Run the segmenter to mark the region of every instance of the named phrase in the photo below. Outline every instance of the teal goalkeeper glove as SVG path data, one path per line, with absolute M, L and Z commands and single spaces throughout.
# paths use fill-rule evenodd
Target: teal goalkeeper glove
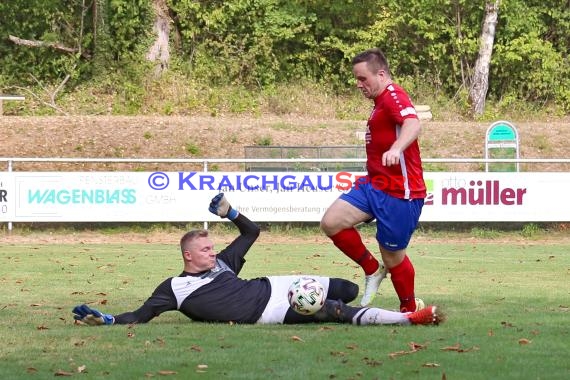
M 112 325 L 115 319 L 112 315 L 108 314 L 104 314 L 95 309 L 92 309 L 86 305 L 82 304 L 77 306 L 73 308 L 74 319 L 82 322 L 86 324 L 91 326 L 104 325 Z
M 223 218 L 227 217 L 228 219 L 232 220 L 236 219 L 239 214 L 237 210 L 233 209 L 225 197 L 224 193 L 220 193 L 213 198 L 212 198 L 211 202 L 209 206 L 209 210 L 210 212 Z

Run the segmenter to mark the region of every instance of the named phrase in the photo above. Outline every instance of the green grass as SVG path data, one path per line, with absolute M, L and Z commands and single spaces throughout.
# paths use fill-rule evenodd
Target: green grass
M 279 326 L 212 324 L 192 322 L 176 312 L 166 313 L 147 324 L 131 326 L 91 327 L 74 325 L 71 310 L 74 305 L 88 301 L 104 312 L 117 313 L 137 308 L 163 279 L 181 272 L 181 260 L 175 241 L 171 244 L 2 244 L 0 251 L 0 330 L 2 334 L 0 377 L 4 379 L 52 378 L 59 370 L 78 378 L 139 379 L 174 372 L 169 378 L 243 379 L 443 379 L 568 379 L 570 369 L 568 342 L 570 337 L 569 306 L 570 245 L 523 240 L 515 243 L 479 242 L 467 238 L 465 243 L 450 243 L 440 238 L 441 243 L 412 244 L 409 252 L 416 268 L 416 293 L 427 302 L 441 305 L 448 313 L 448 322 L 437 327 L 322 325 Z M 242 276 L 252 277 L 268 274 L 315 273 L 339 276 L 362 282 L 362 273 L 331 245 L 314 243 L 308 238 L 306 243 L 258 244 L 250 251 Z M 386 279 L 374 304 L 391 310 L 398 306 L 390 280 Z M 409 353 L 412 341 L 423 348 Z M 221 249 L 227 241 L 219 241 L 216 248 Z M 404 355 L 390 356 L 401 351 L 409 352 Z

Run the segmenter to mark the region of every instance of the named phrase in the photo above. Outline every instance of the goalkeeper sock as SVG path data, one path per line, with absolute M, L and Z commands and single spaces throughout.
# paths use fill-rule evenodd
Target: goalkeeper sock
M 343 253 L 362 267 L 366 275 L 372 275 L 379 267 L 379 262 L 370 252 L 363 243 L 360 235 L 355 228 L 348 228 L 350 229 L 345 229 L 330 237 L 336 247 L 340 249 Z
M 395 290 L 400 300 L 400 311 L 414 312 L 416 308 L 414 290 L 414 286 L 415 270 L 408 256 L 406 255 L 401 263 L 390 269 L 391 279 Z
M 356 325 L 360 325 L 401 324 L 410 324 L 410 322 L 406 315 L 400 312 L 391 311 L 378 308 L 363 308 L 352 318 L 352 324 Z

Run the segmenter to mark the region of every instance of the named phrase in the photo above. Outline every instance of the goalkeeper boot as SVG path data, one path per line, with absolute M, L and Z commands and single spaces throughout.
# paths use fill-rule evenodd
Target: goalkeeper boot
M 410 313 L 407 316 L 411 324 L 416 325 L 437 325 L 443 321 L 443 315 L 438 312 L 437 306 L 430 305 L 418 311 Z
M 361 300 L 361 306 L 365 307 L 372 303 L 377 293 L 379 287 L 382 281 L 387 275 L 387 270 L 381 262 L 380 265 L 376 272 L 370 275 L 365 276 L 365 285 L 363 298 Z

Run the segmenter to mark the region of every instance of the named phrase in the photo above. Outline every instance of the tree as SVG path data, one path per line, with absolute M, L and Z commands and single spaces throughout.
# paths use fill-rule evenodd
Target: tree
M 27 39 L 16 35 L 9 34 L 7 39 L 19 48 L 16 50 L 34 50 L 23 54 L 19 51 L 13 53 L 14 58 L 26 54 L 36 60 L 52 61 L 54 65 L 40 65 L 25 66 L 20 71 L 27 71 L 29 78 L 23 78 L 17 79 L 18 85 L 12 87 L 21 91 L 25 91 L 42 103 L 60 112 L 65 113 L 56 106 L 56 98 L 69 80 L 79 75 L 81 62 L 91 59 L 90 45 L 84 41 L 92 41 L 90 29 L 85 25 L 85 21 L 95 9 L 94 4 L 87 4 L 87 0 L 83 0 L 79 6 L 75 1 L 47 2 L 37 11 L 41 13 L 37 18 L 22 16 L 22 22 L 12 24 L 14 34 L 32 37 Z M 39 94 L 30 88 L 30 78 L 41 91 Z M 17 2 L 14 6 L 22 6 L 23 4 Z M 21 15 L 16 7 L 16 15 Z M 20 83 L 29 85 L 22 87 Z
M 158 76 L 167 69 L 170 57 L 169 44 L 170 23 L 170 19 L 168 15 L 169 10 L 165 0 L 153 0 L 153 5 L 155 16 L 155 20 L 153 30 L 156 34 L 156 38 L 149 50 L 146 57 L 149 61 L 153 62 L 158 60 L 159 62 L 155 69 L 155 74 Z
M 497 24 L 500 0 L 495 0 L 492 2 L 486 2 L 485 14 L 480 41 L 480 46 L 479 55 L 475 64 L 473 77 L 469 93 L 469 98 L 474 116 L 481 115 L 484 111 L 487 92 L 488 91 L 489 71 L 494 41 L 496 24 Z

